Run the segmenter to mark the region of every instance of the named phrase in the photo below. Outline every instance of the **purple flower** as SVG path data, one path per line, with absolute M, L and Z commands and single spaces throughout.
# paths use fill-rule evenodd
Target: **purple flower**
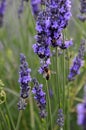
M 44 66 L 47 66 L 47 69 L 49 67 L 51 54 L 50 48 L 51 42 L 51 38 L 47 35 L 48 31 L 47 27 L 49 26 L 48 19 L 48 15 L 46 11 L 41 11 L 38 16 L 38 18 L 36 22 L 36 27 L 37 35 L 35 36 L 36 42 L 37 43 L 33 45 L 33 49 L 35 53 L 39 56 L 40 60 L 41 66 L 39 70 L 39 73 L 42 74 L 43 74 L 44 68 Z
M 81 6 L 80 12 L 83 14 L 83 13 L 86 14 L 86 0 L 80 0 Z
M 60 37 L 63 29 L 65 29 L 68 24 L 68 22 L 71 16 L 70 7 L 71 9 L 71 4 L 70 0 L 64 0 L 66 1 L 61 0 L 59 1 L 53 0 L 52 2 L 51 0 L 51 4 L 50 2 L 47 8 L 46 7 L 46 12 L 50 12 L 48 14 L 48 20 L 49 26 L 48 24 L 48 29 L 47 33 L 48 31 L 47 35 L 52 38 L 51 39 L 52 46 L 56 47 L 57 45 L 58 47 L 58 40 Z
M 77 106 L 77 124 L 82 126 L 84 130 L 86 129 L 86 85 L 84 88 L 84 102 L 83 103 L 79 103 Z
M 80 21 L 85 22 L 86 20 L 86 16 L 80 15 L 77 16 Z
M 80 74 L 80 69 L 83 65 L 83 63 L 84 63 L 82 59 L 79 59 L 81 58 L 77 56 L 77 58 L 76 56 L 73 62 L 73 64 L 70 69 L 70 74 L 69 72 L 68 78 L 70 81 L 75 79 L 75 76 L 78 74 Z
M 69 81 L 74 80 L 76 75 L 79 74 L 80 74 L 80 68 L 84 65 L 83 56 L 84 58 L 85 46 L 85 40 L 82 40 L 81 44 L 78 55 L 74 58 L 73 63 L 70 69 L 70 71 L 68 77 Z
M 31 3 L 32 13 L 36 19 L 36 16 L 37 18 L 39 11 L 40 13 L 41 7 L 40 8 L 41 5 L 41 0 L 31 0 Z
M 64 123 L 64 117 L 63 110 L 60 108 L 58 111 L 57 121 L 56 121 L 59 127 L 63 127 Z
M 81 15 L 78 15 L 79 20 L 82 20 L 80 21 L 85 22 L 86 20 L 86 0 L 80 0 L 80 7 L 81 5 L 80 11 Z
M 35 99 L 40 110 L 40 112 L 39 113 L 41 118 L 47 117 L 46 116 L 46 109 L 45 111 L 46 107 L 46 96 L 45 91 L 44 93 L 42 89 L 43 85 L 38 83 L 38 82 L 35 78 L 32 80 L 34 84 L 33 90 L 32 88 L 32 92 L 34 95 L 34 99 Z
M 26 108 L 27 102 L 26 104 L 25 99 L 21 98 L 20 98 L 18 103 L 17 104 L 19 110 L 24 110 Z
M 24 2 L 28 2 L 30 0 L 21 0 L 21 1 L 18 11 L 18 15 L 19 19 L 24 10 Z
M 6 0 L 1 0 L 0 5 L 0 28 L 3 24 L 3 18 L 5 13 L 6 5 Z
M 29 83 L 31 82 L 31 78 L 30 73 L 31 73 L 31 69 L 28 68 L 28 62 L 27 64 L 26 59 L 24 55 L 25 54 L 20 54 L 20 63 L 21 63 L 20 67 L 19 76 L 19 80 L 18 80 L 20 84 L 20 90 L 21 88 L 20 96 L 25 99 L 26 98 L 29 96 L 29 92 L 30 88 Z
M 79 125 L 83 125 L 84 113 L 86 110 L 85 111 L 86 108 L 84 108 L 84 104 L 83 103 L 79 103 L 77 106 L 77 120 L 78 118 L 77 123 Z
M 62 49 L 66 49 L 73 45 L 73 41 L 71 40 L 67 41 L 69 40 L 64 41 L 63 38 L 62 34 L 59 39 L 57 41 L 58 48 L 59 47 Z

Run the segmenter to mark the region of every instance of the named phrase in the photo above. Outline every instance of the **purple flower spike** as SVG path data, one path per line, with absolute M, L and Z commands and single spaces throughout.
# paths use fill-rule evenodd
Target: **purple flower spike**
M 31 69 L 28 68 L 28 63 L 26 61 L 26 56 L 25 58 L 24 54 L 20 54 L 20 61 L 21 65 L 20 66 L 19 77 L 20 89 L 21 89 L 20 93 L 20 97 L 24 98 L 24 99 L 28 97 L 29 96 L 29 92 L 30 88 L 29 83 L 31 82 L 31 78 L 30 73 L 31 73 Z
M 58 113 L 57 121 L 56 121 L 59 127 L 63 127 L 64 123 L 64 116 L 63 111 L 64 110 L 60 109 L 59 108 Z
M 85 84 L 84 91 L 84 102 L 83 103 L 79 103 L 77 106 L 77 124 L 82 126 L 83 128 L 83 130 L 86 130 L 86 86 Z
M 81 6 L 80 12 L 83 14 L 83 13 L 86 14 L 86 0 L 80 0 Z
M 78 117 L 77 124 L 79 125 L 83 125 L 84 113 L 84 105 L 85 104 L 81 103 L 77 105 L 77 115 L 78 113 L 77 119 Z
M 82 59 L 79 59 L 81 58 L 77 56 L 77 58 L 76 56 L 73 62 L 73 65 L 71 66 L 69 75 L 68 76 L 69 81 L 74 80 L 76 75 L 80 74 L 80 69 L 83 65 L 83 63 L 84 63 Z
M 0 5 L 0 28 L 3 24 L 3 18 L 5 13 L 6 5 L 6 0 L 1 0 Z
M 68 22 L 71 16 L 70 7 L 71 9 L 71 4 L 70 0 L 60 1 L 62 0 L 58 1 L 55 0 L 51 1 L 51 2 L 46 9 L 47 12 L 49 12 L 48 15 L 48 24 L 49 22 L 48 27 L 47 35 L 51 38 L 51 40 L 52 46 L 54 47 L 58 46 L 58 39 L 60 38 L 62 31 L 62 30 L 66 28 L 68 24 Z
M 26 104 L 25 99 L 21 98 L 20 98 L 19 102 L 17 104 L 19 110 L 24 110 L 26 108 L 27 102 Z
M 80 7 L 81 5 L 80 10 L 81 15 L 79 14 L 78 16 L 79 20 L 82 20 L 80 21 L 85 22 L 86 20 L 86 0 L 80 0 Z
M 19 19 L 24 10 L 24 2 L 28 2 L 30 0 L 21 0 L 21 1 L 18 11 L 18 15 Z
M 38 82 L 35 78 L 32 80 L 34 84 L 33 90 L 32 88 L 32 93 L 35 95 L 34 98 L 36 101 L 40 110 L 40 112 L 39 113 L 41 118 L 45 118 L 46 116 L 46 109 L 45 111 L 46 107 L 46 96 L 45 91 L 44 93 L 42 89 L 43 85 L 38 83 Z
M 40 9 L 41 4 L 41 0 L 31 0 L 31 3 L 32 13 L 36 19 L 36 16 L 37 18 L 39 11 L 40 13 L 41 7 Z
M 84 64 L 84 60 L 83 60 L 85 49 L 85 40 L 82 40 L 80 48 L 78 54 L 74 59 L 73 61 L 73 65 L 71 66 L 70 71 L 68 77 L 69 81 L 74 80 L 76 75 L 80 74 L 80 69 Z
M 64 49 L 68 49 L 69 47 L 73 45 L 73 41 L 71 40 L 67 41 L 69 40 L 63 41 L 63 38 L 62 33 L 60 37 L 57 41 L 57 43 L 58 47 L 64 50 Z

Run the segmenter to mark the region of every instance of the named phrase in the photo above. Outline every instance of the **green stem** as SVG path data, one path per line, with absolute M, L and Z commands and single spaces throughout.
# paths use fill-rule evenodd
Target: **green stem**
M 67 129 L 70 130 L 70 102 L 69 104 L 70 100 L 70 96 L 69 85 L 67 85 Z M 69 68 L 69 54 L 67 50 L 67 52 L 68 61 L 67 64 L 68 64 L 67 67 Z M 67 76 L 69 72 L 70 71 L 68 71 Z M 68 70 L 69 70 L 70 69 L 68 69 Z M 68 84 L 68 83 L 67 82 L 67 84 Z
M 69 97 L 69 85 L 68 87 L 68 91 L 67 104 L 67 129 L 70 130 L 70 110 Z
M 31 129 L 34 130 L 35 130 L 35 126 L 34 115 L 33 105 L 32 94 L 30 92 L 29 102 L 30 100 L 30 110 L 31 122 Z
M 13 119 L 10 112 L 9 111 L 7 104 L 7 102 L 5 102 L 5 105 L 7 112 L 9 116 L 9 118 L 11 122 L 13 129 L 14 130 L 15 130 L 15 125 L 13 121 Z
M 65 110 L 65 55 L 64 57 L 65 54 L 63 49 L 63 110 Z
M 16 127 L 15 130 L 19 130 L 19 127 L 22 115 L 22 111 L 19 111 L 19 114 Z
M 49 129 L 49 130 L 53 130 L 52 127 L 52 121 L 51 108 L 51 104 L 50 100 L 49 91 L 48 86 L 49 88 L 48 83 L 46 79 L 46 86 L 47 96 L 48 108 L 47 110 L 49 114 L 48 118 L 49 116 L 48 121 L 50 122 Z
M 63 93 L 62 91 L 63 97 L 63 107 L 64 119 L 64 124 L 63 129 L 66 130 L 66 125 L 65 114 L 66 116 L 65 107 L 66 103 L 65 98 L 65 51 L 63 49 Z M 63 45 L 65 41 L 64 31 L 63 34 Z
M 57 73 L 56 78 L 56 87 L 59 89 L 57 91 L 58 95 L 58 99 L 59 109 L 60 107 L 60 90 L 59 77 L 58 78 L 59 73 L 59 69 L 58 56 L 58 51 L 56 47 L 56 75 Z M 57 85 L 58 85 L 58 86 L 57 87 Z

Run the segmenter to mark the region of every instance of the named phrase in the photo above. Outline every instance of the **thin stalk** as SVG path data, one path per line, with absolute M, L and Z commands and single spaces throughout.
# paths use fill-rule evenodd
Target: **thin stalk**
M 19 127 L 22 115 L 22 111 L 19 111 L 19 114 L 16 127 L 15 130 L 19 130 Z
M 62 91 L 63 97 L 63 110 L 64 116 L 65 118 L 66 113 L 65 108 L 66 103 L 65 98 L 65 51 L 63 49 L 63 93 Z M 64 124 L 63 129 L 65 130 L 66 128 L 66 122 L 65 124 L 66 119 L 64 118 Z M 65 37 L 63 32 L 63 45 L 65 41 Z
M 70 103 L 69 95 L 70 97 L 69 85 L 67 85 L 67 129 L 70 130 L 70 104 L 69 101 Z M 68 65 L 67 65 L 69 71 L 69 69 L 69 54 L 67 50 L 68 63 L 67 61 L 67 63 Z M 68 73 L 70 72 L 68 71 Z M 68 84 L 68 83 L 67 82 L 67 84 Z
M 12 118 L 11 113 L 10 114 L 6 101 L 5 103 L 6 109 L 9 116 L 9 118 L 13 128 L 13 130 L 15 130 L 15 125 Z
M 31 123 L 31 129 L 34 130 L 35 130 L 35 126 L 34 115 L 33 105 L 32 94 L 30 92 L 29 102 L 30 100 L 30 111 Z
M 60 109 L 60 88 L 58 74 L 59 76 L 59 69 L 58 56 L 58 51 L 56 47 L 56 87 L 58 88 L 57 92 L 58 96 L 58 101 L 59 107 Z M 58 86 L 57 87 L 57 85 L 58 85 Z
M 63 130 L 62 126 L 60 129 L 61 130 Z
M 63 49 L 63 110 L 65 110 L 65 55 L 64 57 L 65 54 Z
M 69 101 L 70 103 L 69 96 L 69 85 L 68 87 L 68 91 L 67 104 L 67 130 L 70 130 L 70 106 Z
M 47 110 L 49 114 L 48 118 L 49 116 L 48 121 L 50 121 L 50 123 L 49 130 L 53 130 L 52 127 L 52 121 L 51 108 L 51 104 L 50 100 L 49 91 L 48 86 L 49 88 L 48 83 L 46 79 L 46 85 L 47 97 L 48 109 Z

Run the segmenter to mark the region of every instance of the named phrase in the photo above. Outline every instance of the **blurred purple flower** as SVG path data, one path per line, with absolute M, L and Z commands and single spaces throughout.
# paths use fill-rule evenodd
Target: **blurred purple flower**
M 77 106 L 77 124 L 82 126 L 83 128 L 83 130 L 86 130 L 86 85 L 84 88 L 84 102 L 83 103 L 79 103 Z
M 2 27 L 3 23 L 3 18 L 5 13 L 6 5 L 6 0 L 1 0 L 0 5 L 0 27 Z
M 83 15 L 84 12 L 86 15 L 86 0 L 80 0 L 81 7 L 80 11 Z
M 86 20 L 86 0 L 80 0 L 80 7 L 81 5 L 80 10 L 81 15 L 79 14 L 78 16 L 79 20 L 82 20 L 80 21 L 85 22 Z
M 41 0 L 31 0 L 31 2 L 32 14 L 33 14 L 35 18 L 37 18 L 39 11 L 40 13 L 41 7 Z
M 79 74 L 80 74 L 80 69 L 84 64 L 83 60 L 79 57 L 78 56 L 74 58 L 73 64 L 70 69 L 70 74 L 69 72 L 68 78 L 70 81 L 75 79 L 75 76 Z
M 57 121 L 56 121 L 59 127 L 63 127 L 64 123 L 64 117 L 63 110 L 60 108 L 58 111 Z
M 70 71 L 68 77 L 69 81 L 74 80 L 76 75 L 80 74 L 80 69 L 84 64 L 84 60 L 83 60 L 85 49 L 85 40 L 82 40 L 81 45 L 79 49 L 78 55 L 74 58 L 73 63 L 70 69 Z
M 24 2 L 28 2 L 30 0 L 21 0 L 20 5 L 18 11 L 18 15 L 19 19 L 24 10 Z
M 77 124 L 79 125 L 83 125 L 84 113 L 86 110 L 84 108 L 84 104 L 83 103 L 79 103 L 77 106 Z

